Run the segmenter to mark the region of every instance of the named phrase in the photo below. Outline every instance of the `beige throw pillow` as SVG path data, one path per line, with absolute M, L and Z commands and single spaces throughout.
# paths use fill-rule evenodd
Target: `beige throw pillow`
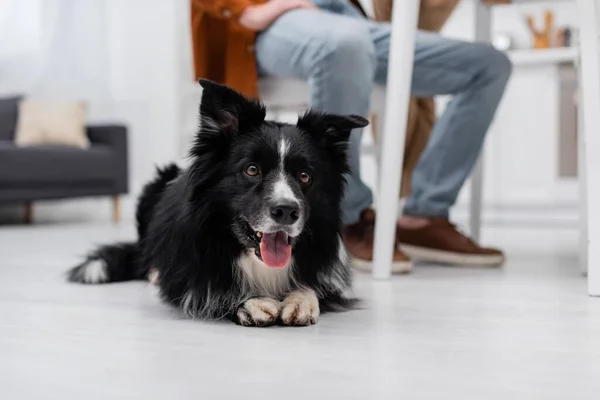
M 19 112 L 15 139 L 15 143 L 20 147 L 43 145 L 61 145 L 79 147 L 85 149 L 91 147 L 86 132 L 86 105 L 79 102 L 48 102 L 23 100 L 19 104 Z

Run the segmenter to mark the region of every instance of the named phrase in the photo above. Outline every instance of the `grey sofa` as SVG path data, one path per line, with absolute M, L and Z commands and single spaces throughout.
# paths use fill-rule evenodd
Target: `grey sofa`
M 36 200 L 58 199 L 91 196 L 113 196 L 113 220 L 119 221 L 119 196 L 128 192 L 128 168 L 127 131 L 124 126 L 89 126 L 87 132 L 92 147 L 86 150 L 72 147 L 52 146 L 17 147 L 13 141 L 18 115 L 18 97 L 0 99 L 0 203 L 22 203 L 26 205 L 25 218 L 28 223 L 32 221 L 32 202 Z

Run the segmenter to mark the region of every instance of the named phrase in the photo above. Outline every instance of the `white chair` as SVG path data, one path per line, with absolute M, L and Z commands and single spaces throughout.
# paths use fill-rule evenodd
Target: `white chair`
M 309 88 L 306 82 L 294 79 L 273 77 L 267 77 L 259 80 L 259 91 L 261 99 L 267 107 L 268 111 L 276 120 L 280 118 L 282 112 L 297 111 L 303 111 L 309 107 Z M 361 155 L 371 155 L 376 158 L 378 167 L 380 160 L 379 155 L 382 137 L 381 130 L 385 112 L 385 90 L 384 86 L 376 85 L 371 100 L 371 110 L 369 116 L 371 131 L 378 141 L 371 144 L 362 144 Z M 483 183 L 482 161 L 481 159 L 474 171 L 471 181 L 470 226 L 470 233 L 476 241 L 480 237 L 482 187 Z
M 275 119 L 279 118 L 282 111 L 303 111 L 309 108 L 309 87 L 307 83 L 297 79 L 273 77 L 260 78 L 259 85 L 259 93 L 261 100 L 267 107 L 267 111 L 273 115 Z M 385 88 L 381 86 L 376 86 L 373 92 L 371 103 L 371 111 L 370 115 L 371 125 L 371 129 L 377 131 L 378 127 L 378 122 L 385 111 Z M 372 155 L 378 159 L 378 146 L 364 144 L 361 149 L 361 154 Z
M 593 174 L 600 170 L 600 157 L 595 153 L 600 147 L 600 43 L 599 20 L 598 16 L 600 7 L 597 0 L 578 0 L 580 31 L 579 37 L 580 53 L 580 99 L 579 103 L 581 130 L 583 134 L 579 135 L 579 151 L 580 167 L 581 223 L 581 246 L 582 260 L 587 267 L 589 295 L 600 296 L 600 180 Z

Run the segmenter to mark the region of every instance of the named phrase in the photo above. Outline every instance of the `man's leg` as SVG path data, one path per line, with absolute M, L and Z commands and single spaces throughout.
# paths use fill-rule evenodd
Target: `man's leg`
M 458 232 L 447 221 L 450 207 L 454 205 L 458 194 L 478 158 L 487 132 L 503 94 L 511 72 L 511 63 L 505 55 L 487 44 L 463 42 L 444 38 L 434 33 L 418 32 L 416 41 L 412 88 L 414 95 L 429 96 L 443 94 L 455 95 L 444 114 L 434 127 L 430 139 L 413 172 L 412 189 L 404 210 L 406 217 L 400 220 L 399 239 L 409 255 L 436 261 L 465 264 L 497 264 L 503 261 L 502 253 L 492 249 L 481 248 Z M 372 23 L 371 30 L 379 61 L 376 80 L 382 83 L 386 81 L 389 43 L 389 25 Z
M 283 15 L 270 27 L 258 36 L 255 47 L 258 65 L 261 74 L 296 78 L 309 81 L 311 89 L 311 107 L 322 111 L 343 114 L 356 114 L 366 116 L 369 111 L 371 93 L 378 63 L 373 42 L 370 33 L 370 22 L 358 15 L 353 8 L 346 8 L 351 4 L 336 0 L 315 0 L 315 4 L 326 9 L 321 11 L 311 10 L 294 10 Z M 349 151 L 349 161 L 352 173 L 346 177 L 348 182 L 343 207 L 343 223 L 354 228 L 346 231 L 345 242 L 354 256 L 368 263 L 372 258 L 373 219 L 368 209 L 372 202 L 372 193 L 360 178 L 359 152 L 362 130 L 354 130 L 351 136 Z M 394 255 L 396 270 L 403 271 L 411 267 L 406 258 L 397 250 Z

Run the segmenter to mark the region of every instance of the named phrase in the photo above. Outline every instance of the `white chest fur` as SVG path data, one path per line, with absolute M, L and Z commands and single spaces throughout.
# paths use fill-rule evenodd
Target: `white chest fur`
M 271 268 L 267 266 L 252 253 L 248 252 L 241 255 L 237 262 L 240 282 L 242 285 L 246 294 L 254 296 L 262 296 L 276 298 L 284 295 L 295 287 L 292 274 L 293 258 L 285 268 Z

